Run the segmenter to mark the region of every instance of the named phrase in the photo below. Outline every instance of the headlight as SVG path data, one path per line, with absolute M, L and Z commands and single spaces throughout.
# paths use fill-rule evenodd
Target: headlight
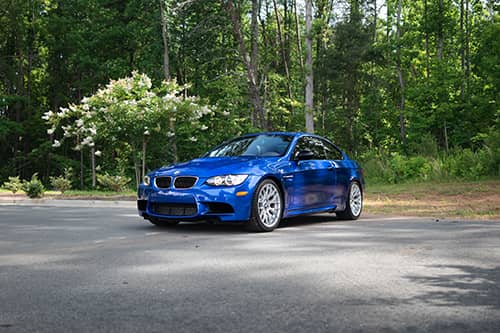
M 144 175 L 143 181 L 144 185 L 149 186 L 150 184 L 150 177 L 146 175 L 145 177 Z
M 236 186 L 241 184 L 247 179 L 248 175 L 224 175 L 220 176 L 217 176 L 209 178 L 206 182 L 207 184 L 215 186 Z

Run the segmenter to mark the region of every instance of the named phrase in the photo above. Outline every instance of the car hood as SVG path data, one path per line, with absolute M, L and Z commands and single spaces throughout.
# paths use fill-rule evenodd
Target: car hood
M 210 177 L 219 175 L 234 174 L 243 174 L 262 175 L 274 169 L 274 165 L 280 159 L 277 157 L 222 157 L 218 158 L 198 158 L 190 161 L 161 168 L 152 173 L 155 176 L 180 176 L 185 175 L 185 176 Z

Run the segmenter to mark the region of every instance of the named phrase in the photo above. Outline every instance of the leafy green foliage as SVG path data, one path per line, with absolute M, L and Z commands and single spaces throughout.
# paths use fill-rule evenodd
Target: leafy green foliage
M 53 188 L 59 191 L 63 194 L 72 188 L 72 183 L 71 178 L 73 177 L 72 170 L 71 168 L 66 168 L 64 171 L 64 175 L 61 175 L 57 177 L 50 177 L 50 182 Z
M 9 177 L 7 181 L 3 183 L 3 188 L 10 191 L 15 195 L 18 191 L 22 189 L 22 183 L 18 175 L 14 177 Z
M 435 156 L 408 156 L 395 153 L 390 155 L 369 153 L 362 156 L 361 161 L 367 181 L 373 183 L 401 183 L 412 181 L 439 180 L 439 181 L 456 179 L 463 180 L 476 180 L 487 177 L 498 177 L 500 173 L 498 158 L 487 145 L 478 151 L 473 151 L 470 149 L 455 149 L 447 155 Z
M 266 117 L 264 129 L 252 127 L 252 105 L 247 87 L 248 77 L 225 1 L 164 1 L 172 82 L 165 82 L 161 64 L 163 52 L 159 2 L 140 0 L 121 1 L 91 0 L 54 1 L 38 0 L 27 1 L 13 0 L 5 3 L 0 14 L 0 182 L 15 174 L 25 179 L 37 171 L 45 184 L 67 167 L 73 167 L 82 188 L 90 187 L 94 173 L 117 173 L 140 180 L 143 161 L 146 170 L 197 156 L 210 147 L 236 135 L 263 130 L 304 131 L 304 18 L 300 2 L 295 18 L 294 1 L 276 1 L 276 12 L 270 0 L 260 1 L 256 62 L 259 92 Z M 314 0 L 313 54 L 315 131 L 328 137 L 354 156 L 373 156 L 364 161 L 373 166 L 364 168 L 377 179 L 389 181 L 443 177 L 479 177 L 499 174 L 500 154 L 499 148 L 500 30 L 498 6 L 494 1 L 339 1 Z M 252 4 L 249 0 L 233 1 L 238 12 L 244 40 L 249 41 Z M 210 109 L 199 118 L 195 113 L 204 107 Z M 396 68 L 401 67 L 402 88 Z M 398 18 L 398 3 L 402 4 L 399 23 Z
M 127 177 L 119 175 L 111 175 L 107 173 L 99 175 L 97 175 L 97 180 L 100 185 L 104 188 L 113 191 L 117 192 L 121 192 L 125 190 L 128 184 L 129 184 L 131 180 L 132 179 Z
M 22 185 L 22 188 L 25 193 L 31 198 L 40 198 L 43 196 L 45 189 L 44 185 L 42 183 L 38 178 L 38 177 L 37 173 L 36 173 L 32 175 L 31 180 L 25 180 Z

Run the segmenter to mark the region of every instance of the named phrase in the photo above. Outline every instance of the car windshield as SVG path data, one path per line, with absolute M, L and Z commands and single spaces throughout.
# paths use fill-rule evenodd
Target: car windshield
M 248 156 L 265 156 L 269 157 L 278 156 L 283 156 L 286 152 L 293 138 L 293 136 L 276 134 L 263 134 L 255 136 L 241 137 L 233 140 L 219 146 L 205 154 L 204 157 L 225 157 Z

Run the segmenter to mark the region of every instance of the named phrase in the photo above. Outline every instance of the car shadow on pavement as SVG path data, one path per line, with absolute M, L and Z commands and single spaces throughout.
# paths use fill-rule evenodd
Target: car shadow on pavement
M 338 219 L 335 215 L 330 215 L 332 214 L 327 215 L 321 214 L 323 215 L 304 215 L 288 218 L 283 219 L 279 227 L 281 228 L 292 227 L 305 226 L 309 225 L 326 223 L 337 222 L 343 221 Z
M 146 221 L 140 223 L 132 225 L 128 225 L 124 228 L 142 231 L 157 232 L 201 232 L 208 233 L 206 232 L 219 233 L 242 233 L 246 232 L 243 223 L 209 223 L 205 221 L 187 222 L 182 222 L 176 225 L 166 226 L 157 226 L 153 225 Z
M 146 221 L 126 227 L 127 229 L 131 229 L 145 231 L 165 231 L 182 232 L 186 231 L 193 232 L 208 232 L 249 233 L 245 228 L 244 223 L 220 222 L 216 223 L 200 220 L 202 221 L 190 222 L 182 222 L 177 225 L 166 226 L 162 227 L 153 225 Z M 304 227 L 317 224 L 337 222 L 343 222 L 342 220 L 338 220 L 334 215 L 303 215 L 295 217 L 283 219 L 278 228 L 297 227 Z

